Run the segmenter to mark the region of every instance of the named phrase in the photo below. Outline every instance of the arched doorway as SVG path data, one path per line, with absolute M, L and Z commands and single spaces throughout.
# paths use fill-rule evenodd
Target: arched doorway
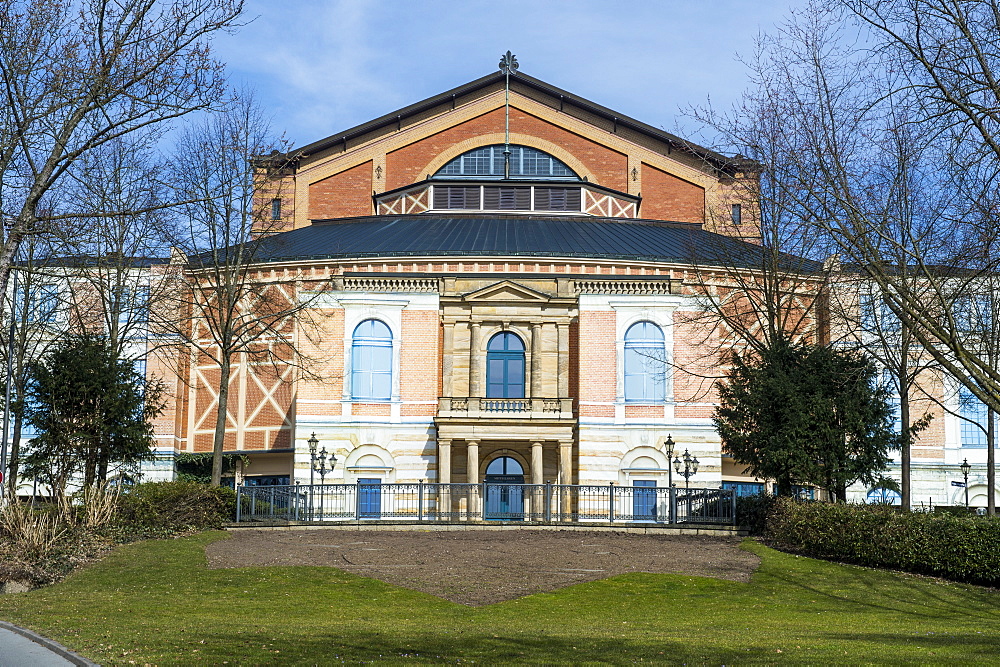
M 510 456 L 500 456 L 489 463 L 484 479 L 485 485 L 485 497 L 484 518 L 494 520 L 522 520 L 524 516 L 524 471 L 519 462 Z

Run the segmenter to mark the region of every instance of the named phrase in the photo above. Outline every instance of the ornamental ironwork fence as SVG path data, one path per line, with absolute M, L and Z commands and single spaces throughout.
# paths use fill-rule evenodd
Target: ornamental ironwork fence
M 237 488 L 237 522 L 336 521 L 380 520 L 455 523 L 473 521 L 502 521 L 547 523 L 570 522 L 642 523 L 704 523 L 735 524 L 735 491 L 730 489 L 653 487 L 649 486 L 467 483 L 436 484 L 431 483 L 376 484 L 359 482 L 354 484 L 331 484 L 272 486 L 242 486 Z

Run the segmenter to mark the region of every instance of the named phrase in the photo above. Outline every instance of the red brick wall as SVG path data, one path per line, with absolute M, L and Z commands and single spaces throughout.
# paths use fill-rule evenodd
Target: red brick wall
M 309 219 L 321 219 L 370 215 L 372 211 L 372 161 L 364 163 L 309 185 Z
M 392 152 L 386 156 L 386 189 L 401 187 L 423 179 L 428 175 L 423 171 L 434 158 L 461 142 L 482 135 L 504 131 L 504 109 L 497 109 Z M 561 146 L 590 169 L 599 184 L 618 190 L 627 190 L 627 156 L 517 109 L 511 109 L 510 128 L 512 132 L 533 136 Z
M 705 193 L 701 187 L 678 178 L 643 162 L 642 169 L 642 199 L 639 217 L 651 219 L 698 223 L 705 222 Z
M 401 321 L 402 327 L 400 357 L 400 396 L 402 400 L 433 401 L 437 399 L 441 364 L 437 352 L 439 348 L 439 315 L 437 311 L 419 311 L 403 310 Z
M 617 375 L 617 356 L 615 346 L 616 312 L 588 312 L 580 312 L 578 325 L 579 337 L 579 395 L 581 403 L 589 401 L 611 402 L 615 399 Z M 613 406 L 588 406 L 580 404 L 580 416 L 608 416 L 608 410 L 613 416 Z

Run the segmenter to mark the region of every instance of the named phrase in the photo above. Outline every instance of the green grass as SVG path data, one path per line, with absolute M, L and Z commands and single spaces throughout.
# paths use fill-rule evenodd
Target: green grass
M 520 661 L 554 663 L 663 661 L 724 664 L 754 662 L 863 663 L 992 662 L 1000 652 L 1000 597 L 992 590 L 829 563 L 780 553 L 753 543 L 747 546 L 762 557 L 761 567 L 749 584 L 678 575 L 630 574 L 481 608 L 468 608 L 427 595 L 324 567 L 282 567 L 206 570 L 203 546 L 225 535 L 216 531 L 178 540 L 149 541 L 122 548 L 106 560 L 69 578 L 65 583 L 25 594 L 0 597 L 0 617 L 43 633 L 103 664 L 241 663 L 246 664 L 328 664 L 342 661 Z

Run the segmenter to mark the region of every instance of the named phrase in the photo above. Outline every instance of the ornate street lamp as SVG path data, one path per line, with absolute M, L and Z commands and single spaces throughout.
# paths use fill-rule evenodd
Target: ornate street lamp
M 963 458 L 963 462 L 960 466 L 960 469 L 963 475 L 964 480 L 965 492 L 965 505 L 968 510 L 969 505 L 968 486 L 968 479 L 972 466 L 967 462 L 967 458 Z
M 664 449 L 667 459 L 668 483 L 668 488 L 673 488 L 672 477 L 672 472 L 670 462 L 674 452 L 675 445 L 670 433 L 664 443 Z
M 310 487 L 314 486 L 314 473 L 317 456 L 317 449 L 319 442 L 314 431 L 308 441 L 311 460 L 310 471 Z
M 683 457 L 677 456 L 674 460 L 674 470 L 685 478 L 685 489 L 689 488 L 689 478 L 695 474 L 698 470 L 699 462 L 697 458 L 690 455 L 686 448 Z
M 321 477 L 321 484 L 325 484 L 325 475 L 333 470 L 337 460 L 335 454 L 330 453 L 329 456 L 325 447 L 317 454 L 317 449 L 319 442 L 315 433 L 313 433 L 308 441 L 311 462 L 310 469 L 310 486 L 314 485 L 314 473 L 319 473 Z M 329 459 L 329 468 L 326 464 Z

